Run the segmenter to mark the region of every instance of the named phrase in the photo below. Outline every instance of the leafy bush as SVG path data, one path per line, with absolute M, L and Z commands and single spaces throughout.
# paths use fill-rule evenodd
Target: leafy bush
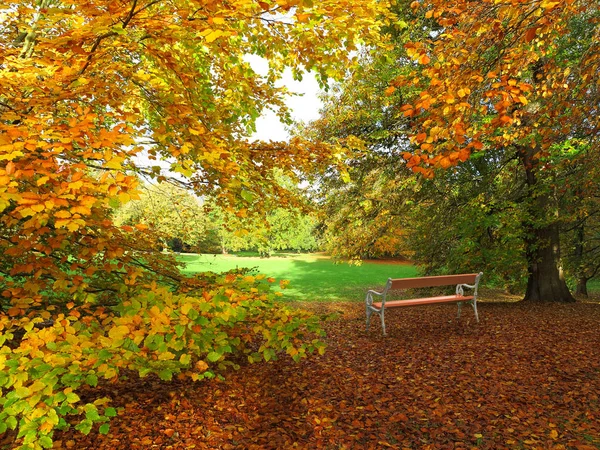
M 17 430 L 20 448 L 51 448 L 53 430 L 72 426 L 86 434 L 97 424 L 101 433 L 109 432 L 108 420 L 117 414 L 105 398 L 89 403 L 82 402 L 77 391 L 86 386 L 95 387 L 101 379 L 116 383 L 126 369 L 138 372 L 141 378 L 152 373 L 167 381 L 177 374 L 196 380 L 217 376 L 226 367 L 237 366 L 234 360 L 243 354 L 249 362 L 275 359 L 284 352 L 297 361 L 314 352 L 323 353 L 324 345 L 318 338 L 322 333 L 317 318 L 303 311 L 291 310 L 277 300 L 270 287 L 274 279 L 234 273 L 222 275 L 204 274 L 176 293 L 155 284 L 146 286 L 139 294 L 110 309 L 87 303 L 53 315 L 49 320 L 31 314 L 24 316 L 0 315 L 0 434 L 8 429 Z

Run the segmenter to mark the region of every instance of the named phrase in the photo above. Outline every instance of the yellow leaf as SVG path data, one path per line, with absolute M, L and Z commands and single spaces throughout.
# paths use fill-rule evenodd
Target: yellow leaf
M 131 196 L 128 193 L 124 192 L 119 192 L 118 197 L 120 202 L 122 203 L 126 203 L 130 201 L 131 200 Z
M 55 221 L 55 225 L 57 228 L 66 227 L 71 221 L 72 220 L 64 219 L 60 219 Z
M 200 135 L 204 134 L 206 130 L 202 127 L 198 127 L 200 128 L 190 128 L 189 130 L 192 135 Z
M 111 339 L 116 340 L 122 340 L 125 336 L 129 334 L 129 327 L 128 327 L 124 325 L 120 325 L 110 329 L 108 334 Z
M 46 183 L 49 179 L 49 177 L 47 176 L 43 176 L 36 181 L 38 187 Z
M 92 213 L 91 212 L 90 208 L 83 206 L 76 206 L 72 208 L 71 207 L 70 211 L 75 214 L 76 213 L 84 215 L 89 215 Z
M 69 221 L 68 225 L 67 223 L 67 229 L 72 232 L 73 232 L 77 231 L 80 227 L 80 226 L 77 222 L 73 221 Z
M 61 219 L 65 219 L 71 217 L 71 213 L 69 211 L 63 210 L 59 210 L 53 215 L 57 218 Z
M 107 161 L 104 166 L 108 168 L 114 169 L 118 169 L 117 170 L 122 168 L 122 164 L 125 158 L 121 157 L 114 157 Z
M 158 360 L 173 360 L 176 355 L 170 352 L 166 351 L 167 352 L 161 352 L 158 356 Z
M 220 30 L 213 30 L 205 37 L 205 41 L 208 43 L 210 43 L 214 41 L 218 38 L 223 35 L 223 32 Z
M 79 181 L 69 183 L 69 189 L 73 190 L 77 190 L 81 188 L 83 186 L 83 182 L 79 180 Z

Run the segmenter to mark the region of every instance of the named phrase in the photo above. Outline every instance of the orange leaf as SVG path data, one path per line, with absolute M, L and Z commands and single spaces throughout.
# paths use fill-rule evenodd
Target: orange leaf
M 9 316 L 14 316 L 12 317 L 19 315 L 21 312 L 21 308 L 15 307 L 10 307 L 7 312 Z
M 444 157 L 440 159 L 439 164 L 442 168 L 446 169 L 453 165 L 452 164 L 451 160 L 447 157 Z
M 525 38 L 527 42 L 531 42 L 536 36 L 537 27 L 532 27 L 527 30 L 525 34 Z

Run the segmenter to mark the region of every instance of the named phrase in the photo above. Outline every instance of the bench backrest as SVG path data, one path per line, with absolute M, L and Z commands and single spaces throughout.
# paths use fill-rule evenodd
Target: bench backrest
M 448 275 L 424 277 L 416 278 L 388 279 L 388 283 L 386 287 L 389 290 L 430 287 L 464 284 L 474 285 L 476 281 L 478 273 L 474 273 L 472 274 Z

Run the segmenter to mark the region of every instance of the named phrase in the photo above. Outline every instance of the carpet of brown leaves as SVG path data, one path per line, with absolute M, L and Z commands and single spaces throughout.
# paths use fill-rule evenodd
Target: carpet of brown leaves
M 286 358 L 274 362 L 243 366 L 239 371 L 228 373 L 225 381 L 164 383 L 152 377 L 102 388 L 100 394 L 112 397 L 112 406 L 120 407 L 120 415 L 112 420 L 110 433 L 105 436 L 93 431 L 87 437 L 74 432 L 56 434 L 56 448 L 133 449 L 363 449 L 396 448 L 423 449 L 596 449 L 600 448 L 600 304 L 536 305 L 489 303 L 480 305 L 481 323 L 474 323 L 472 311 L 466 310 L 460 320 L 455 319 L 455 306 L 449 305 L 399 309 L 388 312 L 388 337 L 382 338 L 377 319 L 370 333 L 365 333 L 363 305 L 355 303 L 309 304 L 319 313 L 339 311 L 339 318 L 326 322 L 328 352 L 297 364 Z

